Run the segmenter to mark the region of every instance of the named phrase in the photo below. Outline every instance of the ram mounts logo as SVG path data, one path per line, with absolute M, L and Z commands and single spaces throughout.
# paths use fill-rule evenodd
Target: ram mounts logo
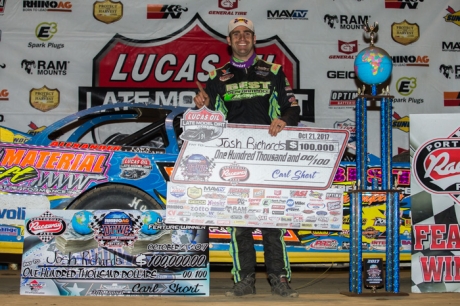
M 37 70 L 34 72 L 38 75 L 59 75 L 63 76 L 67 75 L 67 66 L 70 61 L 57 61 L 31 60 L 23 59 L 21 63 L 21 67 L 29 74 L 34 74 L 33 70 Z
M 434 194 L 446 194 L 450 196 L 455 200 L 457 204 L 460 204 L 460 172 L 459 168 L 460 162 L 460 128 L 452 133 L 449 137 L 432 139 L 420 146 L 414 154 L 412 169 L 416 179 L 420 186 L 429 193 Z
M 348 30 L 363 29 L 364 24 L 367 24 L 371 16 L 361 15 L 350 15 L 352 16 L 344 15 L 326 14 L 323 19 L 325 24 L 326 23 L 331 29 L 335 29 L 337 24 L 339 25 L 340 29 L 344 30 Z

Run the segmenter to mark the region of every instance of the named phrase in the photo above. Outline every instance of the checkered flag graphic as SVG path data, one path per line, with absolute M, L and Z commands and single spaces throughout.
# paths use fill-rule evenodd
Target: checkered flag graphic
M 449 197 L 440 197 L 423 191 L 416 194 L 411 197 L 412 205 L 412 218 L 413 226 L 419 225 L 448 224 L 460 224 L 460 205 L 456 203 Z M 423 250 L 413 250 L 411 259 L 412 287 L 411 291 L 416 293 L 431 292 L 450 292 L 458 290 L 458 282 L 445 282 L 444 277 L 441 277 L 440 282 L 434 279 L 436 273 L 432 272 L 432 275 L 426 271 L 431 271 L 430 262 L 423 263 L 422 256 L 427 261 L 431 257 L 441 256 L 450 257 L 460 256 L 460 251 L 434 250 L 430 250 L 430 240 L 423 241 Z M 412 245 L 415 245 L 414 229 L 412 232 Z M 447 239 L 447 233 L 444 233 L 442 240 Z M 426 279 L 428 274 L 431 279 Z M 441 262 L 437 265 L 443 265 Z

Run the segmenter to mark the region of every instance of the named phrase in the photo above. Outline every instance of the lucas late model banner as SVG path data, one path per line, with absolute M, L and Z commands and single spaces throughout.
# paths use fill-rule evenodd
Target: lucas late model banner
M 303 127 L 287 127 L 275 137 L 271 137 L 268 132 L 268 126 L 258 125 L 228 124 L 221 113 L 203 108 L 199 110 L 187 110 L 181 123 L 184 131 L 180 138 L 185 141 L 168 184 L 167 211 L 168 223 L 177 224 L 194 224 L 317 229 L 340 230 L 342 223 L 343 200 L 342 196 L 343 190 L 330 188 L 350 134 L 345 130 L 323 129 L 314 129 Z M 300 192 L 304 192 L 304 196 L 300 198 L 295 196 Z
M 91 296 L 173 296 L 180 295 L 209 296 L 209 249 L 208 232 L 205 226 L 179 225 L 168 225 L 164 223 L 165 219 L 164 210 L 43 210 L 31 209 L 26 212 L 24 246 L 20 293 L 24 295 Z

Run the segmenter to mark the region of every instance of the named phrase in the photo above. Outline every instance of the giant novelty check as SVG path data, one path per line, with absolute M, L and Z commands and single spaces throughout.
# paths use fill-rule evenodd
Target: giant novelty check
M 269 135 L 268 126 L 256 125 L 230 124 L 225 122 L 222 114 L 205 109 L 190 110 L 185 113 L 182 121 L 183 133 L 180 137 L 185 140 L 171 177 L 171 181 L 168 185 L 168 198 L 167 203 L 168 223 L 248 226 L 331 229 L 341 228 L 342 202 L 341 190 L 329 189 L 346 146 L 349 135 L 348 131 L 342 130 L 299 127 L 287 127 L 275 137 Z M 332 219 L 334 227 L 330 227 Z M 272 222 L 267 221 L 271 217 Z
M 129 210 L 48 210 L 28 209 L 26 213 L 24 237 L 24 248 L 21 274 L 20 295 L 92 296 L 209 296 L 209 251 L 208 231 L 205 226 L 181 225 L 165 225 L 165 210 L 149 210 L 145 211 Z

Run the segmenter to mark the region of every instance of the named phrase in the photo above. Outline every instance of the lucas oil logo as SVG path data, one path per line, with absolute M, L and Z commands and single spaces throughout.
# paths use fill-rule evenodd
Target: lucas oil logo
M 92 87 L 79 87 L 79 111 L 94 106 L 118 102 L 141 102 L 149 104 L 192 107 L 193 98 L 196 94 L 196 81 L 204 83 L 208 80 L 209 76 L 208 72 L 224 65 L 228 60 L 226 35 L 208 31 L 208 27 L 197 13 L 183 28 L 171 35 L 154 39 L 139 40 L 126 37 L 116 34 L 102 49 L 93 60 L 93 82 Z M 263 60 L 283 62 L 283 70 L 294 90 L 299 88 L 300 80 L 299 62 L 293 54 L 280 39 L 274 36 L 273 40 L 265 42 L 263 46 L 258 47 L 258 52 Z M 190 54 L 190 50 L 196 49 L 196 41 L 204 40 L 212 40 L 203 51 L 196 54 Z M 128 90 L 132 95 L 125 95 Z
M 456 134 L 460 131 L 456 130 L 450 138 L 439 138 L 430 140 L 421 146 L 414 154 L 413 168 L 413 172 L 420 186 L 428 192 L 434 194 L 448 194 L 460 204 L 460 174 L 460 143 Z

